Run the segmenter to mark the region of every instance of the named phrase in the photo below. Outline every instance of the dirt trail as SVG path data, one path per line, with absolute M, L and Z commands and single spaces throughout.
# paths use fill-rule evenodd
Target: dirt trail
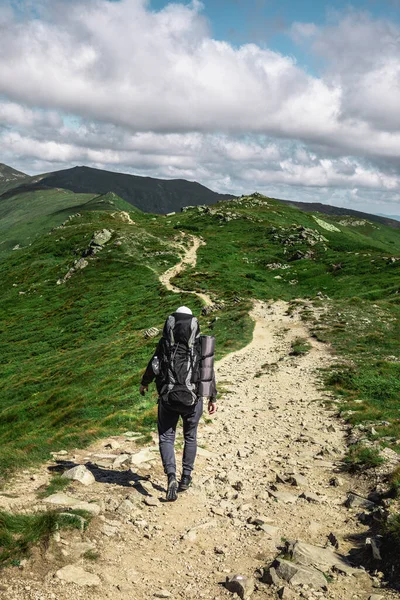
M 306 356 L 290 357 L 291 342 L 298 336 L 307 337 L 307 332 L 298 315 L 288 316 L 286 303 L 268 305 L 257 301 L 252 314 L 255 323 L 254 340 L 245 348 L 224 358 L 217 364 L 217 378 L 224 391 L 216 417 L 200 424 L 199 447 L 193 488 L 179 496 L 177 503 L 164 503 L 165 479 L 160 466 L 156 442 L 143 453 L 128 434 L 114 439 L 121 447 L 117 450 L 105 450 L 106 440 L 67 456 L 74 463 L 90 464 L 97 481 L 86 489 L 77 482 L 68 494 L 100 504 L 102 514 L 93 520 L 85 534 L 61 532 L 42 556 L 34 555 L 23 570 L 8 570 L 0 576 L 4 600 L 77 600 L 82 599 L 147 600 L 155 597 L 190 600 L 199 598 L 219 600 L 233 596 L 220 585 L 227 575 L 237 573 L 252 575 L 257 568 L 267 565 L 278 553 L 283 539 L 299 539 L 324 546 L 331 531 L 338 537 L 340 551 L 346 555 L 351 546 L 348 536 L 364 532 L 353 511 L 342 506 L 352 482 L 341 473 L 342 484 L 337 488 L 328 483 L 336 475 L 345 451 L 345 426 L 320 403 L 325 395 L 319 388 L 314 369 L 328 364 L 332 360 L 325 345 L 312 340 L 312 349 Z M 367 599 L 373 592 L 370 577 L 365 574 L 360 577 L 336 575 L 325 592 L 312 592 L 306 587 L 295 593 L 294 598 Z M 31 474 L 22 474 L 11 488 L 18 498 L 0 497 L 0 503 L 11 509 L 32 507 L 33 492 L 48 476 L 43 466 L 37 473 L 35 483 L 29 479 Z M 82 587 L 61 581 L 53 575 L 63 565 L 77 565 L 98 576 L 101 584 L 96 587 Z M 137 466 L 107 469 L 107 455 L 133 454 Z M 260 582 L 252 597 L 256 600 L 277 598 L 276 590 Z M 90 543 L 99 557 L 94 562 L 82 557 L 82 540 Z M 259 517 L 271 527 L 263 531 L 250 522 Z M 400 598 L 394 592 L 375 590 L 383 598 Z M 290 477 L 298 477 L 298 487 L 283 483 Z M 303 492 L 314 494 L 312 502 L 300 497 Z M 274 498 L 279 491 L 290 495 Z
M 199 238 L 191 235 L 187 237 L 190 239 L 192 245 L 187 248 L 181 244 L 180 248 L 184 251 L 184 255 L 180 262 L 169 269 L 160 276 L 160 282 L 169 290 L 175 293 L 188 293 L 196 295 L 204 301 L 205 305 L 210 305 L 213 303 L 210 297 L 206 294 L 193 291 L 185 291 L 176 286 L 171 283 L 171 279 L 177 275 L 189 266 L 193 267 L 196 265 L 197 255 L 197 251 L 200 246 L 205 244 L 205 242 Z

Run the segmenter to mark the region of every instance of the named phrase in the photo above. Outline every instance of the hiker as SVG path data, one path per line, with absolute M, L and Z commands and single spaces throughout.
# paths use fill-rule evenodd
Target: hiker
M 140 393 L 144 395 L 150 383 L 155 379 L 158 393 L 158 422 L 159 446 L 165 474 L 168 476 L 167 501 L 177 500 L 177 492 L 182 492 L 188 489 L 192 481 L 192 472 L 197 450 L 197 430 L 199 421 L 203 411 L 203 399 L 208 398 L 208 415 L 214 415 L 217 409 L 216 402 L 217 394 L 214 371 L 214 352 L 215 338 L 210 336 L 201 336 L 198 321 L 189 308 L 182 306 L 166 319 L 162 336 L 141 380 Z M 176 477 L 176 464 L 174 448 L 176 429 L 180 415 L 182 417 L 184 438 L 182 473 L 179 486 Z

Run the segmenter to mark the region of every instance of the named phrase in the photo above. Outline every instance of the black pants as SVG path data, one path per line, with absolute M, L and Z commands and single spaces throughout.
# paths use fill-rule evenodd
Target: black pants
M 160 452 L 165 474 L 176 473 L 176 463 L 174 446 L 177 424 L 180 416 L 182 417 L 184 438 L 183 467 L 183 474 L 190 475 L 193 469 L 197 451 L 197 430 L 199 421 L 203 411 L 203 402 L 201 398 L 192 409 L 182 408 L 182 410 L 172 408 L 166 404 L 160 399 L 158 405 L 158 422 L 159 444 Z

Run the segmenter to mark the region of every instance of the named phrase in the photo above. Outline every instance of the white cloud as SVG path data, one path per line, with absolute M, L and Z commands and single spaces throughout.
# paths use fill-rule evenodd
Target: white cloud
M 4 5 L 0 11 L 0 144 L 12 165 L 36 172 L 78 163 L 164 177 L 184 177 L 197 180 L 216 189 L 240 193 L 252 189 L 302 192 L 302 197 L 347 198 L 357 203 L 364 192 L 376 203 L 380 191 L 387 202 L 398 198 L 400 174 L 400 29 L 395 24 L 351 12 L 323 29 L 312 23 L 294 23 L 289 32 L 325 61 L 323 76 L 311 75 L 297 65 L 295 59 L 251 43 L 238 47 L 213 39 L 198 1 L 188 5 L 171 4 L 161 11 L 151 11 L 146 0 L 123 0 L 114 3 L 103 0 L 39 0 L 34 2 L 34 17 L 23 21 Z M 60 115 L 67 116 L 64 126 Z

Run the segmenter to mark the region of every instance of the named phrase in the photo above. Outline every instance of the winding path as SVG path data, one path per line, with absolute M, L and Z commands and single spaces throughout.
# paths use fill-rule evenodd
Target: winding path
M 206 306 L 213 304 L 212 298 L 206 294 L 189 290 L 184 290 L 171 283 L 171 279 L 183 271 L 186 267 L 195 267 L 197 260 L 197 252 L 200 246 L 205 245 L 204 241 L 197 237 L 190 235 L 189 237 L 191 244 L 188 248 L 181 244 L 178 246 L 183 250 L 184 255 L 181 261 L 166 271 L 159 277 L 161 283 L 169 290 L 175 293 L 189 293 L 198 296 L 204 302 Z

